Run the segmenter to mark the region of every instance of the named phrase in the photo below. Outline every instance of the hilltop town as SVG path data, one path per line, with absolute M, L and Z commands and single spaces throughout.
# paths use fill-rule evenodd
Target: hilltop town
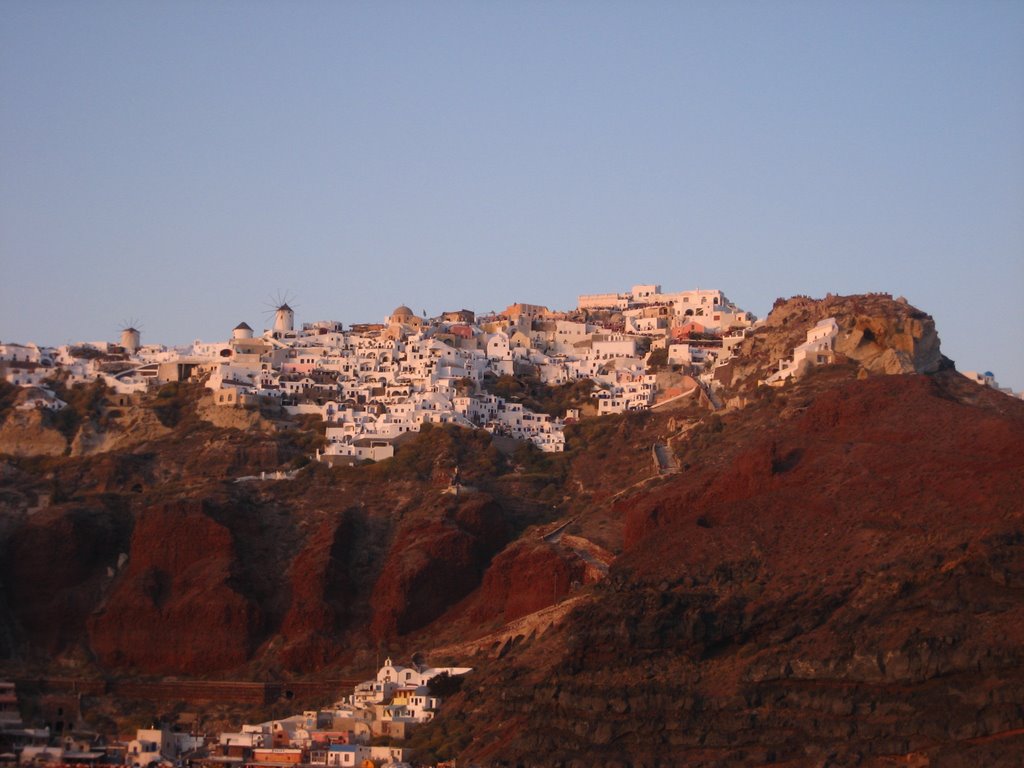
M 538 305 L 517 303 L 498 314 L 479 316 L 466 308 L 425 319 L 402 305 L 380 323 L 344 325 L 336 321 L 315 321 L 296 326 L 294 310 L 286 302 L 275 308 L 272 326 L 258 336 L 246 322 L 239 323 L 225 342 L 196 342 L 181 349 L 142 343 L 138 329 L 124 328 L 119 343 L 81 343 L 54 348 L 0 343 L 0 364 L 8 382 L 27 389 L 21 407 L 62 408 L 60 400 L 45 388 L 47 379 L 64 375 L 69 386 L 101 380 L 116 394 L 129 397 L 155 386 L 187 379 L 202 379 L 219 406 L 257 406 L 270 404 L 292 414 L 316 414 L 326 422 L 327 445 L 316 457 L 328 463 L 389 458 L 404 439 L 425 424 L 455 424 L 530 442 L 547 453 L 564 450 L 564 421 L 580 418 L 579 409 L 556 415 L 535 412 L 487 390 L 500 377 L 527 374 L 550 386 L 586 380 L 593 382 L 591 410 L 600 415 L 645 409 L 682 392 L 678 386 L 660 389 L 650 368 L 652 360 L 687 368 L 696 378 L 686 380 L 689 391 L 714 384 L 714 368 L 727 360 L 756 320 L 715 289 L 663 293 L 659 285 L 636 285 L 625 293 L 580 295 L 576 310 L 561 313 Z

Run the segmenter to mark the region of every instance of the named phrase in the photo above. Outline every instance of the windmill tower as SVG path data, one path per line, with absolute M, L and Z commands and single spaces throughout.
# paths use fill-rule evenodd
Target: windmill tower
M 293 334 L 295 325 L 294 321 L 295 315 L 294 309 L 289 304 L 289 298 L 287 294 L 277 293 L 266 306 L 264 315 L 269 319 L 270 315 L 274 319 L 269 329 L 264 334 L 274 338 L 280 339 L 286 335 Z
M 253 330 L 246 322 L 242 322 L 234 328 L 232 334 L 233 340 L 244 340 L 253 338 Z
M 294 330 L 294 312 L 287 302 L 283 302 L 275 309 L 274 325 L 273 330 L 276 332 L 290 332 Z
M 121 330 L 120 342 L 120 346 L 123 347 L 128 354 L 135 354 L 141 346 L 141 332 L 129 323 Z

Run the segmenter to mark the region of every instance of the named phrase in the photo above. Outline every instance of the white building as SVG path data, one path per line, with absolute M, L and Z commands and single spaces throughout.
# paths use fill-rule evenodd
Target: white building
M 778 370 L 769 376 L 764 383 L 770 386 L 780 386 L 791 376 L 798 375 L 804 369 L 811 366 L 828 364 L 834 362 L 834 343 L 838 333 L 838 326 L 834 318 L 830 317 L 820 321 L 807 332 L 807 341 L 795 348 L 792 359 L 788 360 L 780 360 Z
M 964 371 L 962 375 L 979 385 L 989 387 L 1006 394 L 1024 399 L 1024 392 L 1016 394 L 1009 388 L 1000 387 L 992 372 L 988 371 L 981 373 L 973 371 Z
M 136 738 L 126 745 L 125 763 L 132 768 L 145 768 L 152 763 L 158 763 L 163 760 L 174 761 L 186 752 L 202 747 L 204 743 L 204 737 L 181 733 L 176 733 L 165 727 L 158 729 L 137 729 Z

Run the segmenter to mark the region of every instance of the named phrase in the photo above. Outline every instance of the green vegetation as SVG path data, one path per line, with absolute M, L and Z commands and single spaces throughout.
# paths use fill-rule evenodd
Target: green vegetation
M 92 420 L 98 419 L 101 413 L 104 399 L 109 390 L 101 379 L 88 384 L 77 384 L 70 388 L 59 382 L 50 383 L 56 396 L 68 404 L 64 409 L 49 414 L 50 423 L 64 435 L 68 440 L 72 440 L 83 423 Z
M 721 434 L 726 429 L 726 424 L 718 413 L 711 413 L 697 424 L 689 434 L 686 439 L 677 444 L 675 451 L 677 458 L 684 467 L 699 462 L 704 454 L 718 441 Z
M 456 394 L 462 396 L 472 395 L 475 391 L 476 386 L 473 378 L 465 377 L 455 382 L 455 386 Z
M 104 353 L 94 347 L 82 346 L 74 346 L 69 351 L 71 356 L 80 360 L 92 360 L 104 357 Z
M 308 458 L 327 445 L 326 433 L 327 423 L 318 414 L 307 414 L 294 417 L 297 423 L 297 428 L 283 432 L 288 444 Z
M 515 450 L 512 455 L 512 459 L 519 470 L 526 474 L 534 474 L 549 475 L 555 468 L 555 461 L 552 454 L 548 454 L 536 447 L 533 443 L 524 441 Z
M 648 373 L 653 373 L 660 369 L 665 369 L 668 365 L 668 352 L 667 348 L 663 347 L 652 352 L 648 359 Z
M 465 678 L 464 675 L 452 675 L 446 671 L 428 680 L 428 689 L 431 696 L 446 698 L 452 696 L 456 693 L 461 690 Z
M 398 448 L 394 457 L 375 464 L 368 464 L 358 469 L 369 480 L 390 479 L 409 479 L 430 480 L 438 469 L 449 474 L 457 467 L 463 480 L 467 482 L 499 475 L 508 470 L 505 459 L 494 445 L 490 434 L 482 430 L 472 430 L 452 425 L 438 425 L 424 424 L 418 434 Z
M 574 424 L 567 425 L 565 429 L 566 445 L 566 452 L 577 453 L 588 448 L 593 450 L 598 446 L 606 446 L 626 421 L 626 414 L 611 414 L 599 417 L 584 419 Z
M 187 387 L 179 382 L 169 382 L 161 387 L 157 392 L 152 408 L 155 414 L 162 425 L 168 427 L 175 427 L 182 421 L 187 411 L 188 397 Z
M 13 408 L 16 398 L 20 388 L 4 380 L 0 380 L 0 420 L 4 419 L 9 411 Z
M 418 763 L 434 764 L 440 761 L 453 759 L 467 748 L 472 740 L 471 731 L 464 718 L 446 718 L 442 717 L 417 727 L 413 732 L 407 744 L 413 751 Z
M 535 376 L 513 376 L 505 375 L 493 380 L 485 380 L 484 389 L 490 393 L 518 403 L 533 411 L 561 418 L 568 408 L 580 408 L 590 403 L 590 395 L 595 386 L 592 380 L 584 379 L 558 386 L 550 386 L 542 383 Z

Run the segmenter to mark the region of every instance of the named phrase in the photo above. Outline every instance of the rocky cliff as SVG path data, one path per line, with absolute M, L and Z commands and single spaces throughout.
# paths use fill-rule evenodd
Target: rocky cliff
M 68 447 L 66 437 L 49 424 L 46 414 L 40 410 L 10 412 L 0 426 L 0 454 L 15 456 L 59 456 L 64 454 Z
M 234 584 L 232 570 L 239 557 L 229 529 L 211 516 L 208 503 L 182 500 L 148 508 L 138 516 L 133 530 L 127 566 L 116 578 L 108 596 L 88 620 L 89 644 L 102 666 L 166 673 L 187 669 L 199 674 L 241 665 L 249 658 L 261 619 L 261 607 Z
M 477 493 L 462 498 L 454 497 L 435 511 L 424 509 L 426 519 L 404 527 L 395 537 L 387 552 L 381 576 L 374 588 L 372 598 L 374 609 L 371 631 L 378 640 L 409 633 L 427 625 L 453 604 L 477 587 L 491 558 L 506 542 L 509 531 L 500 509 L 491 499 Z
M 188 387 L 113 414 L 83 409 L 78 421 L 0 412 L 0 645 L 6 671 L 68 669 L 96 675 L 204 675 L 276 679 L 325 670 L 363 675 L 382 648 L 395 656 L 433 648 L 461 649 L 459 657 L 431 660 L 472 664 L 477 670 L 432 725 L 415 737 L 423 755 L 513 765 L 967 765 L 1013 765 L 1024 722 L 1024 507 L 1024 404 L 959 377 L 941 354 L 932 319 L 904 302 L 875 295 L 779 301 L 765 324 L 745 339 L 723 390 L 735 407 L 712 413 L 709 404 L 688 403 L 676 410 L 587 419 L 568 429 L 565 455 L 501 450 L 485 433 L 429 428 L 381 464 L 347 468 L 305 467 L 294 481 L 243 479 L 301 465 L 315 439 L 298 422 L 252 413 L 215 411 Z M 755 386 L 824 317 L 837 318 L 836 364 L 811 370 L 777 390 Z M 652 464 L 654 442 L 674 451 L 682 471 L 665 476 Z M 456 496 L 447 487 L 456 466 L 465 485 Z
M 561 627 L 522 645 L 492 667 L 441 717 L 462 725 L 464 756 L 485 763 L 567 765 L 880 765 L 889 763 L 966 765 L 982 753 L 994 765 L 1016 765 L 1024 726 L 1024 509 L 1024 404 L 978 387 L 952 373 L 839 382 L 812 379 L 790 391 L 782 419 L 777 405 L 758 405 L 726 418 L 700 462 L 666 484 L 621 503 L 627 519 L 625 549 L 587 608 L 574 612 Z
M 834 347 L 841 359 L 852 361 L 866 374 L 934 373 L 953 364 L 941 354 L 939 339 L 933 319 L 901 298 L 894 299 L 886 293 L 852 296 L 829 296 L 821 301 L 802 296 L 777 301 L 763 324 L 748 336 L 740 345 L 735 360 L 723 376 L 729 392 L 748 392 L 776 368 L 779 360 L 791 357 L 794 348 L 805 341 L 807 331 L 821 320 L 834 316 L 840 330 Z

